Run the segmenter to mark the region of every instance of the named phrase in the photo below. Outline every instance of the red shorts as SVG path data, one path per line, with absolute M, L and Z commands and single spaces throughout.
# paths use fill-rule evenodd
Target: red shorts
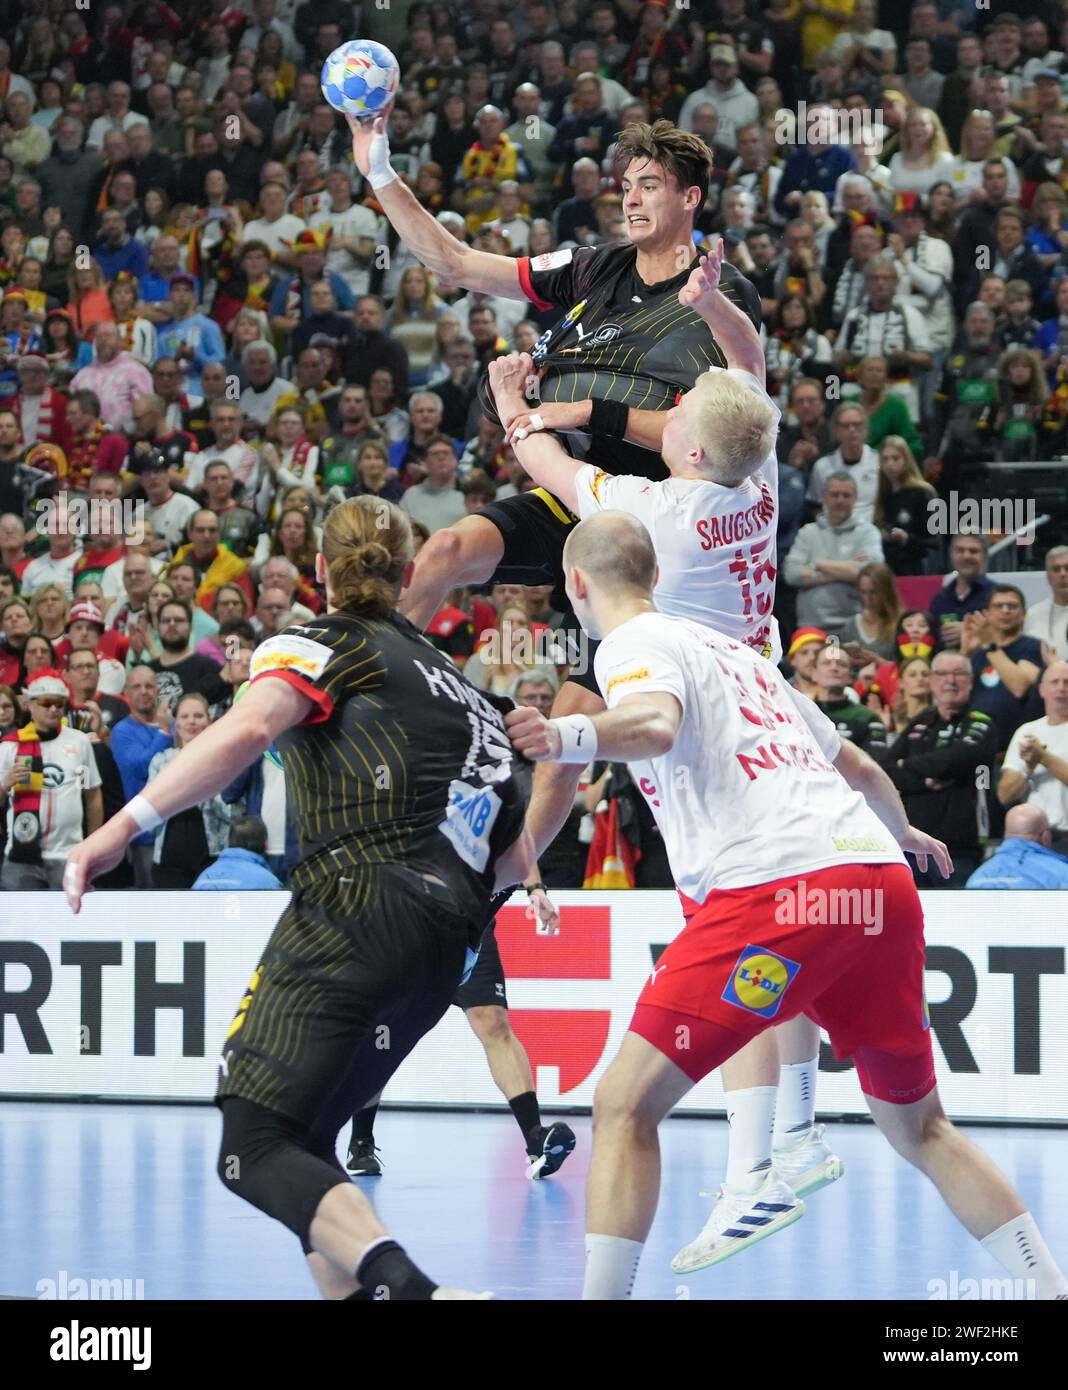
M 651 1041 L 696 1082 L 761 1031 L 803 1013 L 827 1031 L 837 1058 L 854 1055 L 864 1093 L 894 1103 L 910 1103 L 928 1093 L 935 1084 L 931 1040 L 923 987 L 925 957 L 922 909 L 909 868 L 896 864 L 836 866 L 747 888 L 716 891 L 689 917 L 681 933 L 662 954 L 640 996 L 631 1030 Z

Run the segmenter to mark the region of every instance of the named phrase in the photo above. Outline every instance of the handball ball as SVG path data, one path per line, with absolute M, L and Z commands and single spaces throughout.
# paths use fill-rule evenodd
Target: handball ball
M 345 115 L 360 118 L 373 118 L 379 114 L 395 94 L 399 83 L 400 71 L 398 61 L 389 49 L 376 41 L 355 39 L 343 44 L 331 53 L 322 66 L 321 87 L 324 98 L 331 107 Z

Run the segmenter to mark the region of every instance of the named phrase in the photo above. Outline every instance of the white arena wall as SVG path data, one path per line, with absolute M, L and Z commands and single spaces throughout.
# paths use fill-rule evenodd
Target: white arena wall
M 288 897 L 287 893 L 91 894 L 75 919 L 59 894 L 0 894 L 0 1096 L 209 1102 L 212 1097 L 221 1042 L 264 944 Z M 1068 1124 L 1068 893 L 925 893 L 928 951 L 927 989 L 942 1093 L 948 1113 L 962 1119 Z M 588 1109 L 598 1078 L 615 1054 L 656 953 L 682 926 L 673 892 L 560 892 L 562 931 L 556 938 L 536 935 L 522 905 L 504 909 L 497 926 L 514 1026 L 529 1051 L 544 1106 Z M 454 1008 L 399 1069 L 386 1094 L 387 1103 L 486 1107 L 503 1105 L 478 1044 L 459 1011 Z M 863 1114 L 864 1107 L 851 1064 L 837 1064 L 825 1045 L 817 1105 L 821 1114 Z M 717 1075 L 693 1089 L 680 1109 L 715 1113 L 724 1108 Z

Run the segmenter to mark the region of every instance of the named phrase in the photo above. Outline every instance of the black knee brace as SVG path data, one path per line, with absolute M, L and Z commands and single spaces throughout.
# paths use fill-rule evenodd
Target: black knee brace
M 327 1191 L 350 1180 L 332 1152 L 328 1157 L 318 1145 L 310 1144 L 306 1127 L 280 1114 L 240 1098 L 222 1100 L 223 1128 L 217 1171 L 221 1180 L 231 1191 L 286 1226 L 298 1236 L 306 1253 L 310 1252 L 309 1229 L 316 1211 Z

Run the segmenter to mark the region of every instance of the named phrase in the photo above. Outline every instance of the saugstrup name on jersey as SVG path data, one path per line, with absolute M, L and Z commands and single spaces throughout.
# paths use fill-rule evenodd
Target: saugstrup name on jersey
M 761 501 L 739 513 L 699 520 L 696 524 L 696 530 L 701 539 L 701 549 L 707 551 L 719 547 L 733 545 L 748 538 L 773 521 L 775 516 L 775 503 L 766 484 L 761 484 Z

